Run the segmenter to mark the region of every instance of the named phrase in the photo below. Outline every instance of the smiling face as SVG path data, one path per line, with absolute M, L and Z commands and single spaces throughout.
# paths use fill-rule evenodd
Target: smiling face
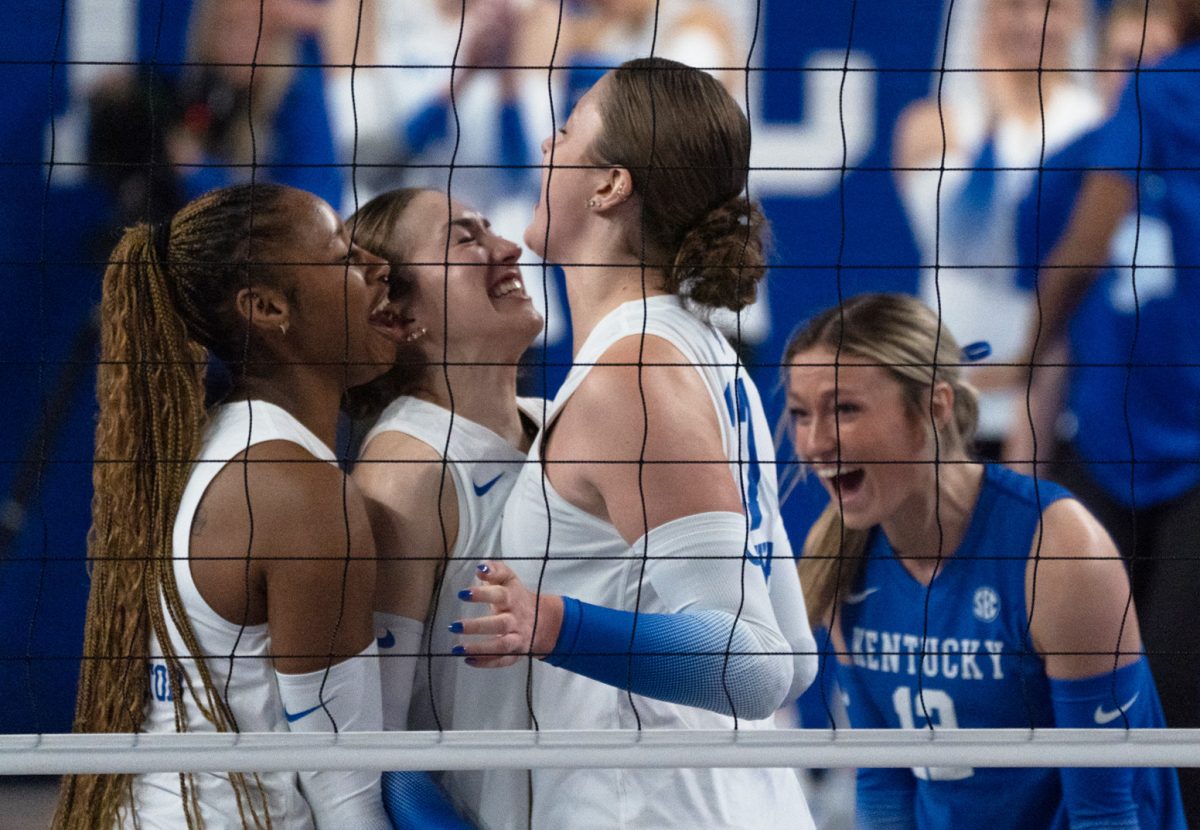
M 835 370 L 835 352 L 821 346 L 795 354 L 788 370 L 788 413 L 797 457 L 814 472 L 835 503 L 840 505 L 846 528 L 869 529 L 915 509 L 933 492 L 933 449 L 928 418 L 914 412 L 901 384 L 885 369 L 842 353 Z
M 543 165 L 540 195 L 530 224 L 524 232 L 524 242 L 532 252 L 551 262 L 571 263 L 590 213 L 587 203 L 603 180 L 603 171 L 586 167 L 596 163 L 591 154 L 592 146 L 603 128 L 599 104 L 607 81 L 603 78 L 578 101 L 566 123 L 555 133 L 542 142 Z
M 526 292 L 519 264 L 521 247 L 493 232 L 487 219 L 470 207 L 452 199 L 448 208 L 445 194 L 425 190 L 413 198 L 393 229 L 395 238 L 408 241 L 403 246 L 412 265 L 404 266 L 402 278 L 409 280 L 411 289 L 401 302 L 405 317 L 414 321 L 409 325 L 426 329 L 417 342 L 431 359 L 441 361 L 444 353 L 451 359 L 515 362 L 541 331 L 543 320 Z
M 280 284 L 288 287 L 287 331 L 280 342 L 290 351 L 289 359 L 333 367 L 344 375 L 348 386 L 364 383 L 381 374 L 394 360 L 395 319 L 387 312 L 388 268 L 384 261 L 350 242 L 348 231 L 331 207 L 319 198 L 301 191 L 290 191 L 280 204 L 281 218 L 294 230 L 283 240 L 270 246 L 269 256 L 278 263 Z

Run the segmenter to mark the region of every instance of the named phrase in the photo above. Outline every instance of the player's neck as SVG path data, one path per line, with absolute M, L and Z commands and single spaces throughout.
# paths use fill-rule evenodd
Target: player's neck
M 573 354 L 577 354 L 598 323 L 611 312 L 624 303 L 666 293 L 663 288 L 664 276 L 661 269 L 644 266 L 636 261 L 627 263 L 607 264 L 599 266 L 572 266 L 565 269 L 567 290 L 573 333 Z M 603 256 L 591 261 L 604 262 Z
M 416 396 L 454 412 L 456 416 L 465 418 L 489 429 L 519 449 L 528 449 L 528 441 L 516 402 L 517 388 L 517 371 L 516 360 L 504 365 L 452 365 L 435 367 L 424 387 Z
M 918 487 L 920 504 L 908 506 L 883 523 L 882 527 L 890 545 L 905 568 L 918 581 L 927 584 L 935 578 L 942 560 L 953 555 L 963 541 L 978 500 L 982 484 L 983 466 L 975 463 L 944 463 L 938 465 L 937 484 L 938 499 L 933 499 L 933 487 Z

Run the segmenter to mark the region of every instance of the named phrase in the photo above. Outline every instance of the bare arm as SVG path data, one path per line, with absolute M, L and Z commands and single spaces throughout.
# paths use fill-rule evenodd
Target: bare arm
M 360 653 L 373 641 L 372 606 L 376 566 L 375 548 L 362 498 L 355 487 L 339 470 L 325 463 L 306 465 L 300 475 L 294 470 L 271 489 L 266 505 L 256 506 L 256 525 L 261 520 L 261 532 L 256 532 L 264 567 L 269 628 L 276 671 L 286 674 L 312 672 Z M 307 553 L 314 558 L 295 559 L 297 552 Z
M 245 464 L 233 460 L 217 475 L 202 500 L 193 522 L 190 552 L 192 575 L 205 601 L 224 618 L 238 624 L 269 624 L 277 671 L 292 674 L 314 671 L 358 653 L 372 640 L 371 612 L 375 575 L 375 550 L 362 500 L 356 488 L 335 467 L 317 459 L 293 442 L 272 441 L 254 445 L 245 455 Z
M 459 512 L 456 488 L 448 470 L 443 478 L 442 457 L 433 448 L 413 437 L 399 432 L 384 432 L 375 437 L 364 450 L 354 470 L 353 479 L 364 495 L 377 547 L 379 560 L 374 609 L 423 621 L 427 615 L 440 564 L 453 551 L 458 535 Z
M 1036 461 L 1043 467 L 1054 459 L 1057 440 L 1057 423 L 1063 407 L 1070 370 L 1064 365 L 1070 357 L 1065 343 L 1060 340 L 1059 344 L 1045 355 L 1046 361 L 1057 365 L 1043 366 L 1020 371 L 1024 377 L 1015 388 L 1018 393 L 1015 416 L 1002 450 L 1002 458 L 1006 464 L 1019 472 L 1029 475 L 1034 473 L 1034 456 L 1036 436 Z M 1011 375 L 1016 380 L 1016 372 Z
M 1086 174 L 1066 231 L 1045 262 L 1039 274 L 1041 317 L 1034 320 L 1025 354 L 1030 362 L 1042 359 L 1046 352 L 1063 333 L 1073 313 L 1102 268 L 1108 264 L 1111 238 L 1120 221 L 1134 207 L 1134 186 L 1121 175 L 1103 170 Z
M 1030 612 L 1030 632 L 1035 648 L 1042 655 L 1048 677 L 1063 679 L 1086 678 L 1104 674 L 1114 669 L 1114 654 L 1119 652 L 1118 666 L 1130 665 L 1140 657 L 1141 641 L 1127 574 L 1113 542 L 1098 522 L 1077 500 L 1069 499 L 1056 502 L 1044 511 L 1040 560 L 1031 555 L 1026 577 L 1027 607 Z
M 561 415 L 551 442 L 558 458 L 589 460 L 578 464 L 552 462 L 549 477 L 556 487 L 563 481 L 564 495 L 610 522 L 630 545 L 652 529 L 675 519 L 706 512 L 743 512 L 741 497 L 731 472 L 713 402 L 698 372 L 673 346 L 658 337 L 648 336 L 641 352 L 637 336 L 618 341 L 601 359 L 604 363 L 627 364 L 595 367 Z M 557 477 L 554 470 L 561 469 L 566 475 Z

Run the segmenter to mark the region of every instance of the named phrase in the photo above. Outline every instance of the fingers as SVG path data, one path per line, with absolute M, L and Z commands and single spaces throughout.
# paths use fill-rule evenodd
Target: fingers
M 507 587 L 496 585 L 483 585 L 460 591 L 458 595 L 460 599 L 466 602 L 489 604 L 506 608 L 509 600 L 509 591 Z
M 487 559 L 476 567 L 476 576 L 481 584 L 460 591 L 457 597 L 465 602 L 489 605 L 493 614 L 456 621 L 450 625 L 451 632 L 477 638 L 454 647 L 453 654 L 464 656 L 469 665 L 481 668 L 500 668 L 513 665 L 521 658 L 528 655 L 532 634 L 532 609 L 527 592 L 514 572 L 502 562 Z
M 451 624 L 450 629 L 452 633 L 459 633 L 467 635 L 503 635 L 516 631 L 516 621 L 513 615 L 509 613 L 504 613 L 495 615 L 462 620 Z
M 503 584 L 516 579 L 516 575 L 509 566 L 502 562 L 493 560 L 486 560 L 477 566 L 477 578 L 487 584 Z
M 493 636 L 457 645 L 452 649 L 452 654 L 464 657 L 467 664 L 477 668 L 501 668 L 513 665 L 527 655 L 523 639 L 517 633 L 507 633 L 499 636 Z

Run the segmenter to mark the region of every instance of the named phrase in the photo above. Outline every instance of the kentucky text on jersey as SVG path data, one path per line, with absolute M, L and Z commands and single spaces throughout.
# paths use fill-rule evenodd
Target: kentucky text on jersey
M 916 634 L 871 629 L 855 626 L 852 630 L 851 659 L 856 666 L 872 671 L 916 676 L 919 669 L 924 677 L 971 680 L 1001 680 L 1005 678 L 1001 657 L 1005 647 L 1003 641 L 968 637 L 924 638 Z

